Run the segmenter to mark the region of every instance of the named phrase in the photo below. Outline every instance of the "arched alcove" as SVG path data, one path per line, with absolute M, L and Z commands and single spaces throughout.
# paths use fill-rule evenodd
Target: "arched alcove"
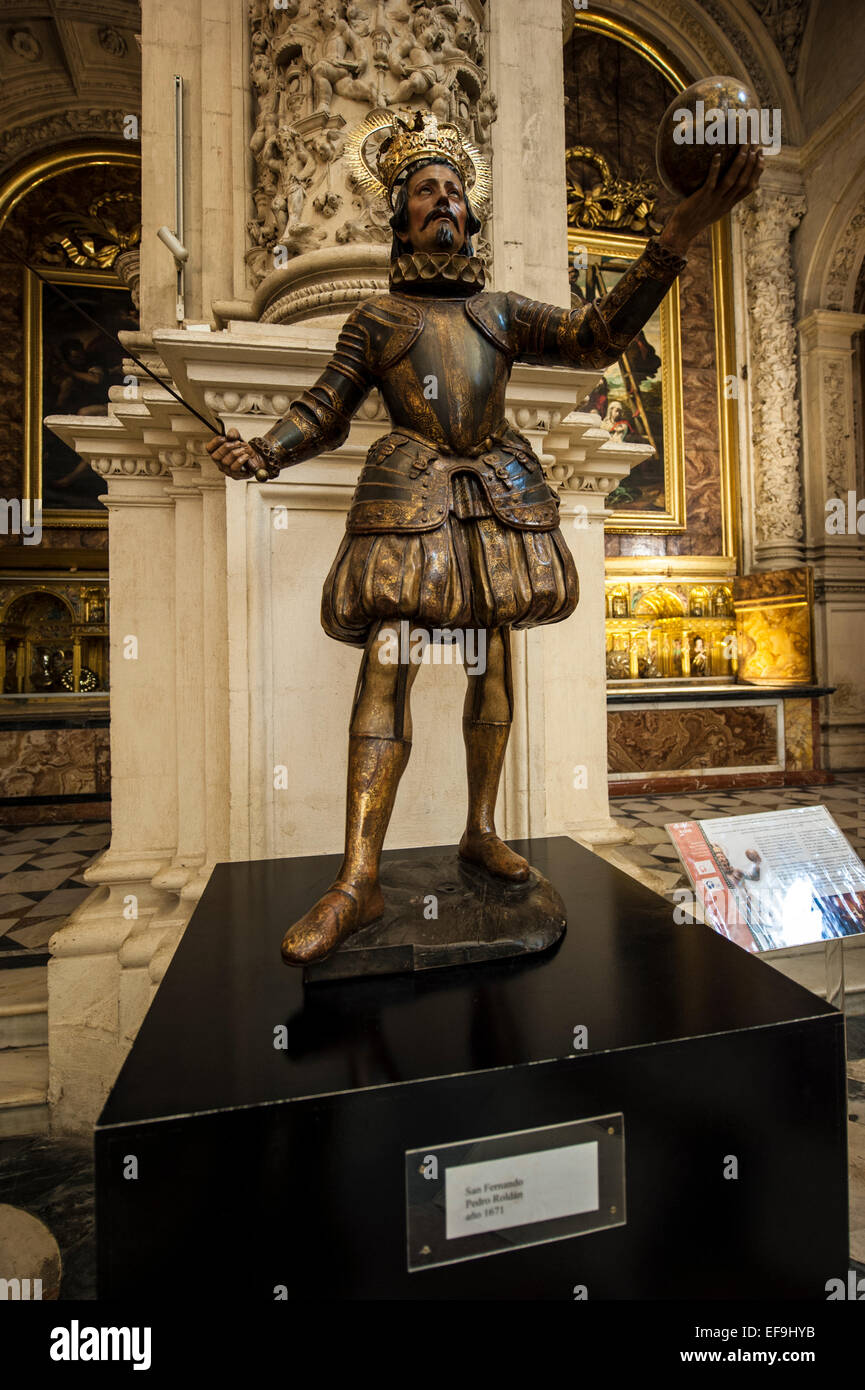
M 137 264 L 140 233 L 140 161 L 137 150 L 112 142 L 83 142 L 31 158 L 8 174 L 0 186 L 0 358 L 3 386 L 0 395 L 0 490 L 4 495 L 43 500 L 43 525 L 63 531 L 63 543 L 103 549 L 106 514 L 99 497 L 102 481 L 63 443 L 41 427 L 42 417 L 53 410 L 65 414 L 106 413 L 109 387 L 122 381 L 120 343 L 113 348 L 83 314 L 98 320 L 110 334 L 137 327 Z

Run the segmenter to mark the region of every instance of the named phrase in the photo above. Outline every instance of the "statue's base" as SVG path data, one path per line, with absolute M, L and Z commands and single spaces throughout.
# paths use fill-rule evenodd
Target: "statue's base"
M 415 856 L 386 861 L 380 874 L 386 909 L 383 917 L 346 940 L 327 960 L 304 968 L 304 983 L 311 983 L 425 970 L 545 952 L 561 938 L 567 922 L 564 900 L 549 881 L 533 869 L 527 882 L 509 883 L 455 857 L 443 860 L 431 855 L 420 860 Z

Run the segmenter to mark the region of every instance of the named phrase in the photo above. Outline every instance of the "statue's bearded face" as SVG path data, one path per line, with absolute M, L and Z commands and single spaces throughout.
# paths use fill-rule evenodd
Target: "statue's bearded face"
M 464 192 L 459 176 L 450 166 L 443 164 L 430 164 L 422 167 L 410 175 L 406 185 L 407 201 L 406 207 L 408 240 L 415 251 L 461 251 L 466 238 L 467 209 Z

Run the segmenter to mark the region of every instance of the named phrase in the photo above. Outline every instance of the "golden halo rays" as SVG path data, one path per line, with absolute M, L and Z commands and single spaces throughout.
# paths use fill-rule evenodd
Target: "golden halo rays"
M 379 147 L 387 135 L 392 134 L 394 115 L 406 122 L 413 120 L 416 114 L 413 110 L 378 110 L 372 112 L 346 135 L 344 154 L 353 181 L 358 188 L 389 200 L 388 190 L 378 173 L 377 162 Z M 491 173 L 489 161 L 474 144 L 458 132 L 463 158 L 470 172 L 466 184 L 466 193 L 470 195 L 474 206 L 482 209 L 488 204 L 491 193 Z M 446 163 L 450 161 L 444 148 L 441 156 Z M 449 127 L 450 123 L 440 122 L 443 127 Z

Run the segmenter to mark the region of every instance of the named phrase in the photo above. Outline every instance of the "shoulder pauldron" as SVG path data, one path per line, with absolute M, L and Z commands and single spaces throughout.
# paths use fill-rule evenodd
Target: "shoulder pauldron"
M 369 341 L 369 366 L 374 373 L 379 374 L 391 367 L 403 357 L 418 337 L 423 327 L 424 316 L 420 306 L 392 295 L 380 295 L 363 302 L 359 310 L 359 316 Z
M 507 294 L 503 292 L 484 292 L 473 296 L 466 301 L 466 312 L 472 321 L 489 340 L 502 351 L 512 357 L 516 351 L 511 325 Z

